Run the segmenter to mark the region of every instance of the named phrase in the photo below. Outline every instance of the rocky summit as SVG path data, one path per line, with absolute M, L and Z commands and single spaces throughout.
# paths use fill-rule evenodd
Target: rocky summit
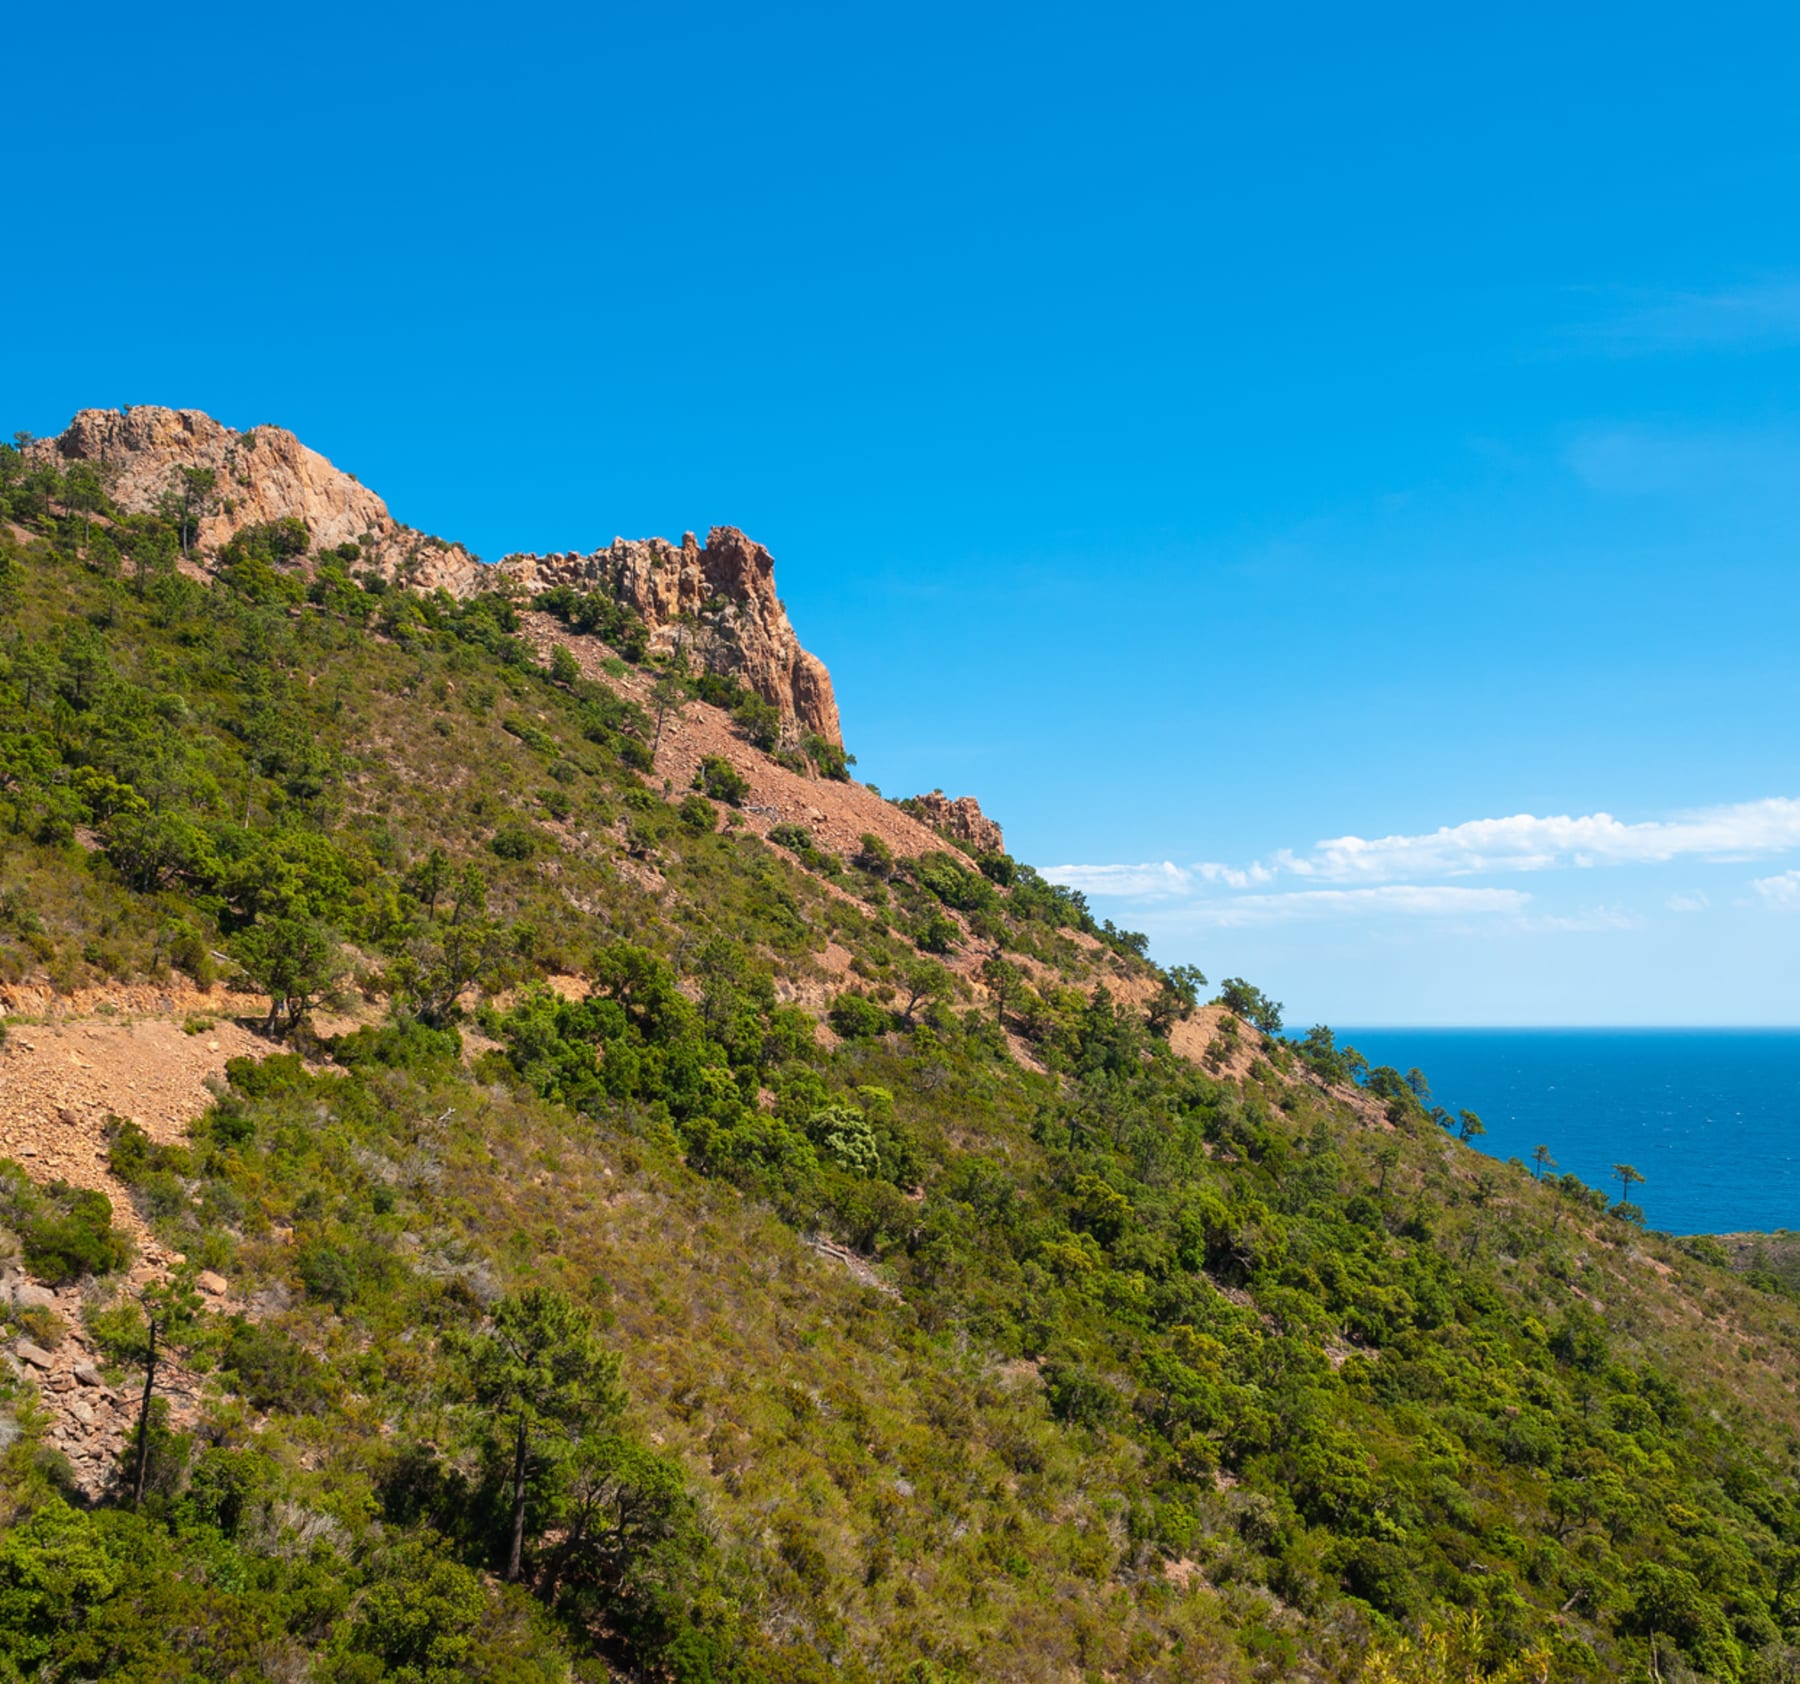
M 188 493 L 194 553 L 214 557 L 240 534 L 292 518 L 303 522 L 314 553 L 354 545 L 357 561 L 394 584 L 466 598 L 488 590 L 536 592 L 561 586 L 605 594 L 642 619 L 651 649 L 667 653 L 689 638 L 702 643 L 708 667 L 739 680 L 776 707 L 794 730 L 842 746 L 841 724 L 826 664 L 802 647 L 776 591 L 772 555 L 733 526 L 712 527 L 703 546 L 688 532 L 678 546 L 661 538 L 623 540 L 585 553 L 511 554 L 487 566 L 466 548 L 397 522 L 382 498 L 283 428 L 265 425 L 237 432 L 201 411 L 134 405 L 121 410 L 82 409 L 57 438 L 37 442 L 32 453 L 64 470 L 79 462 L 93 466 L 114 505 L 127 512 L 148 513 L 182 496 L 184 469 L 212 476 Z

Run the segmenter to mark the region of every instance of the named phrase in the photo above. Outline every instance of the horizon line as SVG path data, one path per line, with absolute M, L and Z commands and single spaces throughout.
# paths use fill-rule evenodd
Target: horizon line
M 1530 1023 L 1365 1023 L 1328 1026 L 1337 1034 L 1372 1030 L 1386 1032 L 1478 1031 L 1556 1033 L 1631 1032 L 1711 1033 L 1800 1033 L 1800 1023 L 1591 1023 L 1569 1024 Z M 1283 1028 L 1282 1034 L 1306 1033 Z

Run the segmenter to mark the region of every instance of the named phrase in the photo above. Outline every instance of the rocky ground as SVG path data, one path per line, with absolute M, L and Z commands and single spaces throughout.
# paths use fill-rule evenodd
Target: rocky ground
M 231 1056 L 266 1054 L 269 1045 L 242 1023 L 211 1012 L 259 1010 L 255 998 L 149 986 L 122 986 L 65 997 L 18 986 L 0 993 L 0 1011 L 32 1013 L 24 1022 L 15 1016 L 0 1052 L 0 1157 L 13 1158 L 37 1181 L 59 1180 L 105 1193 L 113 1203 L 115 1223 L 131 1235 L 139 1254 L 123 1290 L 131 1294 L 162 1278 L 183 1259 L 162 1250 L 107 1167 L 107 1119 L 128 1116 L 159 1142 L 179 1140 L 188 1121 L 205 1110 Z M 136 1416 L 137 1398 L 108 1384 L 83 1321 L 95 1288 L 76 1286 L 54 1289 L 28 1278 L 16 1264 L 0 1264 L 0 1309 L 31 1312 L 41 1337 L 21 1336 L 1 1359 L 36 1381 L 43 1406 L 51 1413 L 47 1441 L 68 1458 L 79 1490 L 99 1496 L 111 1479 Z M 182 1374 L 171 1369 L 168 1396 L 173 1426 L 191 1425 L 194 1409 Z M 228 1300 L 228 1285 L 217 1275 L 202 1275 L 201 1286 L 217 1310 Z
M 116 1115 L 134 1121 L 159 1142 L 180 1140 L 186 1124 L 208 1107 L 230 1057 L 264 1055 L 270 1045 L 241 1022 L 228 1017 L 158 1015 L 128 1016 L 120 1013 L 19 1022 L 15 1017 L 0 1051 L 0 1155 L 18 1160 L 37 1180 L 57 1179 L 104 1192 L 114 1203 L 116 1220 L 144 1244 L 149 1238 L 124 1189 L 107 1171 L 107 1121 Z M 221 993 L 203 998 L 219 1009 L 243 1009 L 246 1000 Z
M 689 790 L 702 760 L 715 756 L 729 761 L 750 786 L 736 814 L 747 831 L 764 838 L 779 824 L 803 826 L 822 850 L 846 857 L 857 851 L 865 834 L 875 835 L 901 859 L 948 849 L 946 837 L 864 784 L 797 773 L 745 744 L 725 710 L 692 700 L 664 720 L 651 780 L 675 800 Z M 570 649 L 586 677 L 655 712 L 650 696 L 653 680 L 640 669 L 608 670 L 612 651 L 598 638 L 571 634 L 548 614 L 524 614 L 524 631 L 542 660 L 558 645 Z M 1147 978 L 1121 962 L 1093 937 L 1069 930 L 1070 940 L 1090 951 L 1116 997 L 1141 1005 L 1153 990 Z M 1001 828 L 983 817 L 973 799 L 939 800 L 949 828 L 999 845 Z M 966 981 L 978 1001 L 988 997 L 979 980 L 980 967 L 993 949 L 970 938 L 943 962 Z M 1035 978 L 1043 967 L 1014 955 L 1015 962 Z M 950 911 L 951 920 L 966 928 L 966 919 Z M 829 948 L 821 968 L 833 971 Z M 801 995 L 810 1006 L 821 1002 Z M 1027 1050 L 1021 1062 L 1033 1063 Z
M 33 1338 L 34 1327 L 13 1342 L 11 1351 L 0 1356 L 15 1372 L 36 1381 L 41 1405 L 50 1413 L 46 1442 L 67 1458 L 76 1487 L 89 1499 L 98 1498 L 117 1482 L 121 1456 L 136 1426 L 139 1398 L 134 1384 L 110 1384 L 99 1353 L 83 1327 L 90 1288 L 75 1286 L 55 1290 L 33 1281 L 16 1267 L 0 1268 L 0 1307 L 31 1313 L 34 1321 L 57 1331 Z M 159 1369 L 157 1392 L 169 1405 L 169 1424 L 177 1430 L 190 1429 L 197 1415 L 193 1377 L 174 1364 Z M 162 1277 L 178 1259 L 151 1246 L 131 1272 L 124 1290 L 132 1294 Z M 225 1307 L 228 1289 L 222 1277 L 204 1272 L 199 1281 L 214 1310 Z M 0 1433 L 17 1425 L 0 1416 Z

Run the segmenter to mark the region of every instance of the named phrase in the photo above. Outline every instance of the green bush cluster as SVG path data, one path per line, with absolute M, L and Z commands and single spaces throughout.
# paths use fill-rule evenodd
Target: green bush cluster
M 598 637 L 615 649 L 622 658 L 635 664 L 643 662 L 648 656 L 648 631 L 640 617 L 615 599 L 602 593 L 581 593 L 568 586 L 559 586 L 539 594 L 533 601 L 533 606 L 550 613 L 577 632 Z
M 59 1287 L 89 1276 L 103 1276 L 123 1269 L 132 1251 L 127 1236 L 113 1225 L 111 1201 L 100 1192 L 75 1188 L 58 1179 L 41 1188 L 31 1181 L 19 1163 L 0 1159 L 0 1227 L 11 1230 L 20 1239 L 25 1266 L 41 1280 Z

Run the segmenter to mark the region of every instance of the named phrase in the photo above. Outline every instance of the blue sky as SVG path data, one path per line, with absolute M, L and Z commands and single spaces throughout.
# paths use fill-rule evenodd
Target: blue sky
M 801 636 L 830 662 L 861 771 L 888 792 L 975 792 L 1017 853 L 1088 887 L 1098 911 L 1151 933 L 1157 955 L 1260 982 L 1302 1023 L 1800 1022 L 1800 755 L 1794 633 L 1800 598 L 1800 130 L 1789 83 L 1800 28 L 1789 9 L 1341 8 L 362 8 L 150 10 L 99 4 L 71 29 L 43 7 L 10 22 L 15 183 L 0 423 L 50 433 L 80 406 L 159 402 L 289 427 L 385 495 L 398 516 L 494 555 L 735 522 L 769 545 Z

